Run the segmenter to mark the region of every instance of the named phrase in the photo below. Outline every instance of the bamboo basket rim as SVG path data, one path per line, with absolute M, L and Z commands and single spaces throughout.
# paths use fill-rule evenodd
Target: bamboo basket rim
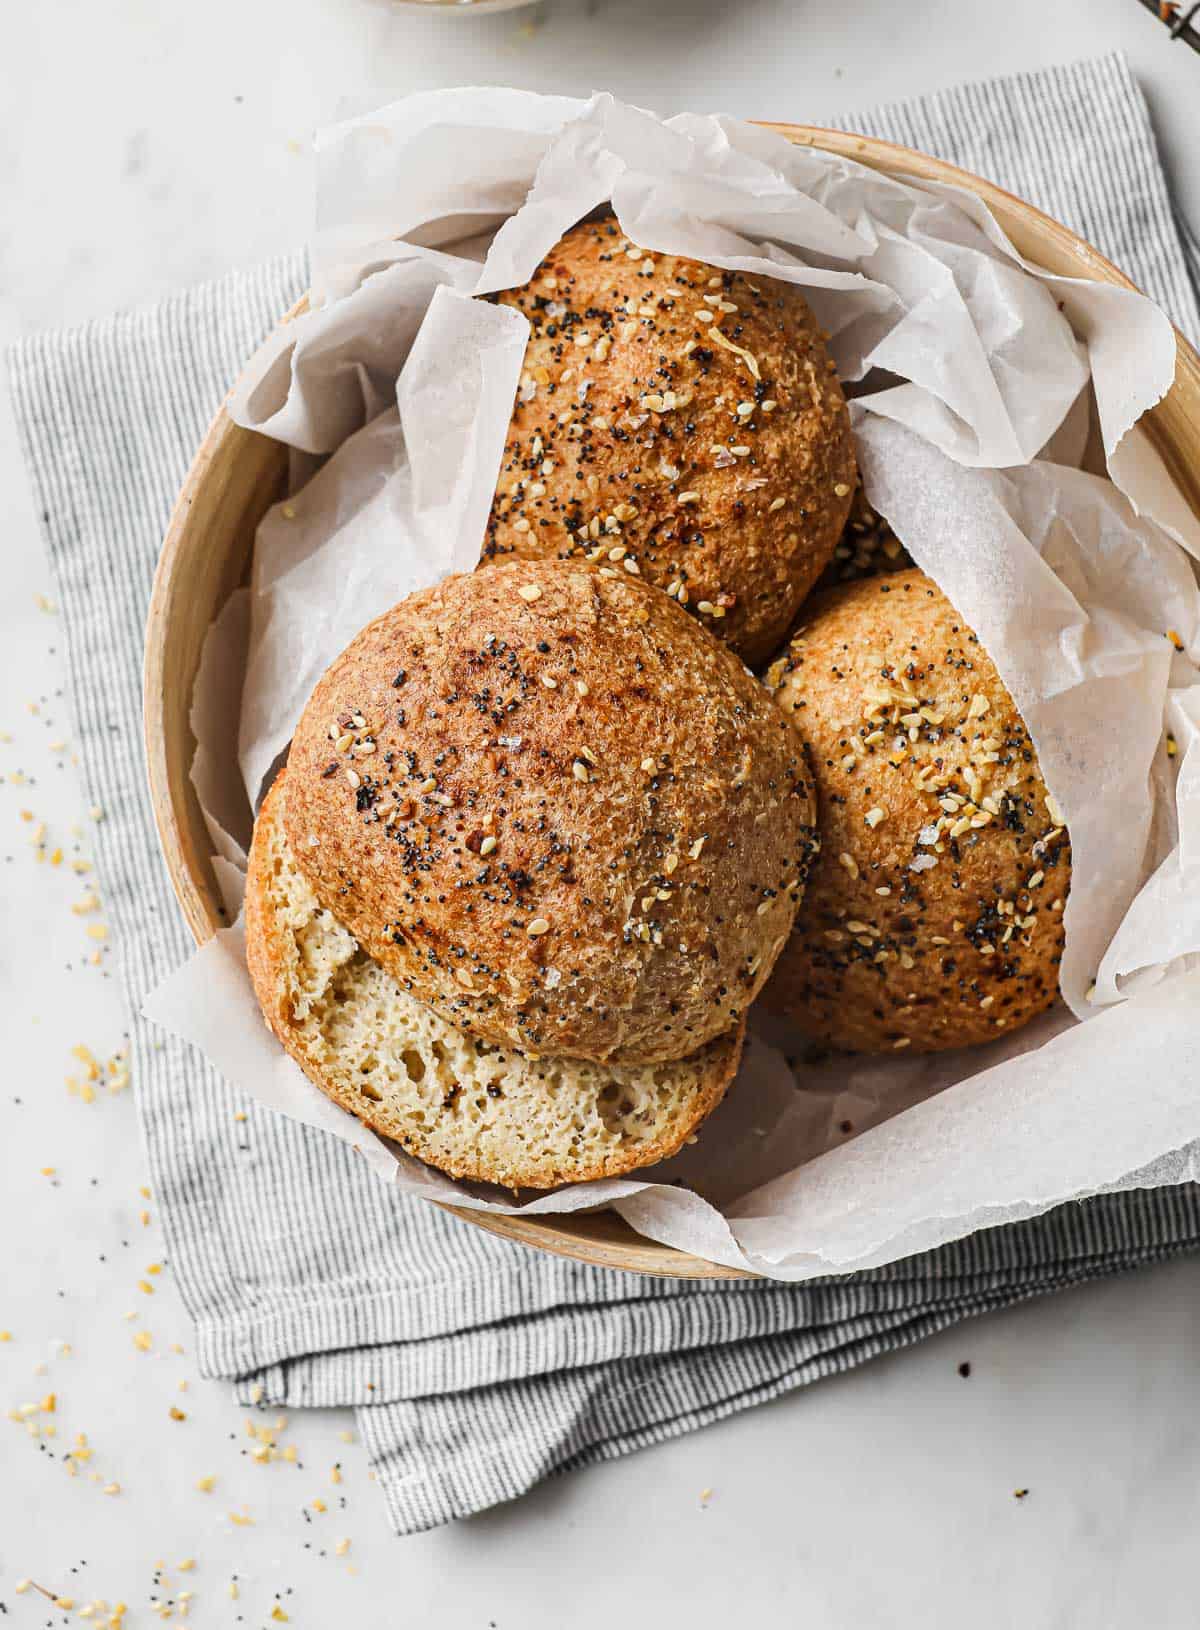
M 154 579 L 147 619 L 144 670 L 144 733 L 149 789 L 161 847 L 175 895 L 195 941 L 201 945 L 224 925 L 207 852 L 196 842 L 199 808 L 189 777 L 175 775 L 168 760 L 164 698 L 165 656 L 170 630 L 174 575 L 189 546 L 188 514 L 229 437 L 255 435 L 235 427 L 223 403 L 216 413 L 189 470 L 169 520 Z M 816 147 L 904 179 L 945 183 L 967 189 L 986 202 L 1025 259 L 1042 266 L 1045 251 L 1066 264 L 1047 269 L 1136 291 L 1136 285 L 1094 247 L 1057 220 L 1005 189 L 956 165 L 904 146 L 855 133 L 778 121 L 754 121 L 798 145 Z M 638 1234 L 610 1209 L 533 1217 L 483 1212 L 435 1201 L 463 1221 L 522 1244 L 606 1268 L 687 1280 L 761 1278 L 748 1270 L 708 1261 Z M 1176 329 L 1177 357 L 1175 380 L 1166 397 L 1142 421 L 1180 492 L 1200 517 L 1200 356 Z M 1183 429 L 1193 432 L 1192 465 L 1156 420 L 1173 403 Z M 288 322 L 308 308 L 305 296 L 280 321 Z

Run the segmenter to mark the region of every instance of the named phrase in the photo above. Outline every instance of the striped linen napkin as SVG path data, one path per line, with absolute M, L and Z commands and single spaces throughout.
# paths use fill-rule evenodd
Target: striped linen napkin
M 180 294 L 157 306 L 22 343 L 10 357 L 16 409 L 69 632 L 72 691 L 90 794 L 109 814 L 97 834 L 98 862 L 129 999 L 137 1094 L 168 1243 L 205 1375 L 232 1379 L 245 1400 L 273 1407 L 352 1404 L 396 1530 L 412 1533 L 517 1496 L 545 1476 L 655 1443 L 929 1335 L 971 1315 L 1200 1246 L 1200 1194 L 1191 1186 L 1108 1196 L 867 1273 L 803 1285 L 646 1280 L 533 1252 L 471 1227 L 376 1180 L 345 1144 L 241 1100 L 195 1053 L 137 1017 L 144 996 L 191 948 L 158 854 L 139 750 L 141 636 L 155 560 L 172 501 L 209 418 L 246 358 L 306 284 L 298 254 Z M 1006 185 L 1081 232 L 1133 276 L 1193 339 L 1200 336 L 1195 245 L 1175 223 L 1144 102 L 1122 59 L 1113 57 L 959 90 L 841 121 L 842 125 L 944 156 Z

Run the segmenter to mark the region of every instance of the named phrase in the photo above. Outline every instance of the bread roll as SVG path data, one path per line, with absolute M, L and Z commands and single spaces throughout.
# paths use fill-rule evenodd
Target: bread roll
M 861 581 L 822 598 L 769 676 L 779 704 L 807 743 L 818 795 L 821 854 L 809 880 L 804 908 L 767 989 L 767 1004 L 790 1015 L 814 1038 L 846 1050 L 934 1052 L 987 1040 L 1025 1024 L 1055 1001 L 1063 942 L 1063 909 L 1070 881 L 1070 846 L 1062 820 L 1044 784 L 1030 735 L 987 653 L 944 595 L 920 571 Z
M 269 792 L 257 822 L 250 858 L 246 903 L 247 959 L 258 1000 L 275 1035 L 313 1082 L 335 1102 L 419 1158 L 456 1177 L 533 1189 L 621 1174 L 674 1153 L 720 1100 L 736 1070 L 744 1031 L 740 1025 L 684 1061 L 630 1068 L 557 1060 L 532 1060 L 490 1047 L 449 1024 L 398 986 L 317 901 L 289 850 L 282 822 L 286 772 Z
M 799 288 L 781 281 L 732 273 L 670 255 L 644 253 L 626 239 L 612 216 L 575 226 L 552 250 L 529 284 L 493 297 L 526 313 L 532 329 L 485 542 L 485 557 L 620 559 L 675 598 L 754 666 L 766 660 L 783 639 L 801 602 L 830 559 L 847 516 L 857 474 L 845 400 L 821 335 Z
M 403 989 L 473 1037 L 532 1053 L 634 1065 L 681 1058 L 738 1026 L 788 935 L 814 847 L 814 807 L 802 743 L 743 665 L 666 597 L 621 570 L 553 561 L 508 561 L 416 593 L 363 630 L 320 681 L 296 731 L 289 759 L 285 824 L 293 852 L 317 898 Z

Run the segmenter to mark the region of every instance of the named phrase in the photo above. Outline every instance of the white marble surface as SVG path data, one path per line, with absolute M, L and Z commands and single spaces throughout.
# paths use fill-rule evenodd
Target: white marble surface
M 16 1627 L 64 1620 L 18 1580 L 28 1577 L 77 1601 L 126 1599 L 130 1629 L 160 1622 L 151 1599 L 191 1589 L 193 1624 L 269 1626 L 276 1591 L 295 1625 L 521 1630 L 653 1623 L 676 1614 L 697 1627 L 797 1623 L 808 1629 L 1187 1626 L 1198 1623 L 1193 1558 L 1200 1510 L 1200 1262 L 1184 1262 L 994 1317 L 681 1442 L 550 1485 L 520 1504 L 427 1537 L 392 1539 L 344 1416 L 297 1415 L 280 1440 L 298 1445 L 298 1463 L 252 1464 L 241 1415 L 224 1387 L 197 1381 L 170 1272 L 148 1273 L 161 1252 L 130 1095 L 67 1096 L 76 1042 L 103 1056 L 120 1044 L 122 1002 L 72 906 L 89 880 L 35 859 L 22 809 L 47 823 L 46 848 L 86 853 L 89 824 L 69 749 L 60 623 L 34 601 L 49 589 L 6 401 L 0 402 L 0 513 L 5 565 L 0 631 L 0 841 L 0 998 L 6 1052 L 0 1103 L 0 1230 L 7 1246 L 0 1291 L 0 1402 L 15 1407 L 56 1393 L 53 1440 L 0 1422 L 0 1604 Z M 307 224 L 307 132 L 336 112 L 415 87 L 482 80 L 583 92 L 601 85 L 652 104 L 801 119 L 1091 52 L 1125 48 L 1148 91 L 1181 202 L 1200 221 L 1200 64 L 1130 0 L 1011 0 L 1000 10 L 942 0 L 858 0 L 570 1 L 492 18 L 420 14 L 368 0 L 212 0 L 201 6 L 46 0 L 6 10 L 0 88 L 0 343 L 37 326 L 75 322 L 294 244 Z M 82 1431 L 95 1451 L 72 1480 L 61 1461 Z M 331 1509 L 302 1515 L 318 1495 Z

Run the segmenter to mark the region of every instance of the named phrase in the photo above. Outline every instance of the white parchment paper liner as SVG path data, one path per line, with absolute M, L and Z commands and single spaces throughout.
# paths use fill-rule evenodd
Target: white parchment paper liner
M 235 418 L 285 442 L 318 471 L 261 524 L 249 593 L 236 595 L 211 632 L 195 700 L 196 783 L 214 837 L 228 909 L 236 911 L 251 814 L 318 676 L 362 625 L 416 587 L 476 563 L 514 393 L 533 388 L 521 375 L 526 319 L 470 297 L 525 281 L 565 228 L 607 201 L 639 245 L 802 284 L 856 397 L 853 412 L 868 496 L 980 635 L 1029 723 L 1047 780 L 1071 830 L 1074 862 L 1060 1008 L 1018 1034 L 955 1056 L 804 1063 L 801 1039 L 758 1019 L 738 1083 L 696 1147 L 641 1178 L 581 1185 L 524 1202 L 449 1180 L 381 1143 L 311 1086 L 265 1030 L 248 982 L 240 924 L 222 932 L 150 997 L 147 1014 L 196 1043 L 229 1078 L 270 1106 L 349 1139 L 377 1169 L 413 1192 L 497 1210 L 566 1211 L 612 1202 L 640 1232 L 712 1259 L 792 1279 L 879 1263 L 1094 1191 L 1187 1178 L 1200 1128 L 1200 1032 L 1190 1014 L 1200 976 L 1200 603 L 1193 564 L 1200 532 L 1135 420 L 1170 387 L 1176 347 L 1170 325 L 1149 302 L 1124 290 L 1049 276 L 1023 263 L 980 201 L 952 187 L 913 186 L 722 117 L 659 118 L 601 95 L 586 104 L 495 89 L 417 96 L 321 135 L 313 309 L 274 334 L 252 362 L 232 399 Z M 1107 458 L 1111 479 L 1073 466 Z

